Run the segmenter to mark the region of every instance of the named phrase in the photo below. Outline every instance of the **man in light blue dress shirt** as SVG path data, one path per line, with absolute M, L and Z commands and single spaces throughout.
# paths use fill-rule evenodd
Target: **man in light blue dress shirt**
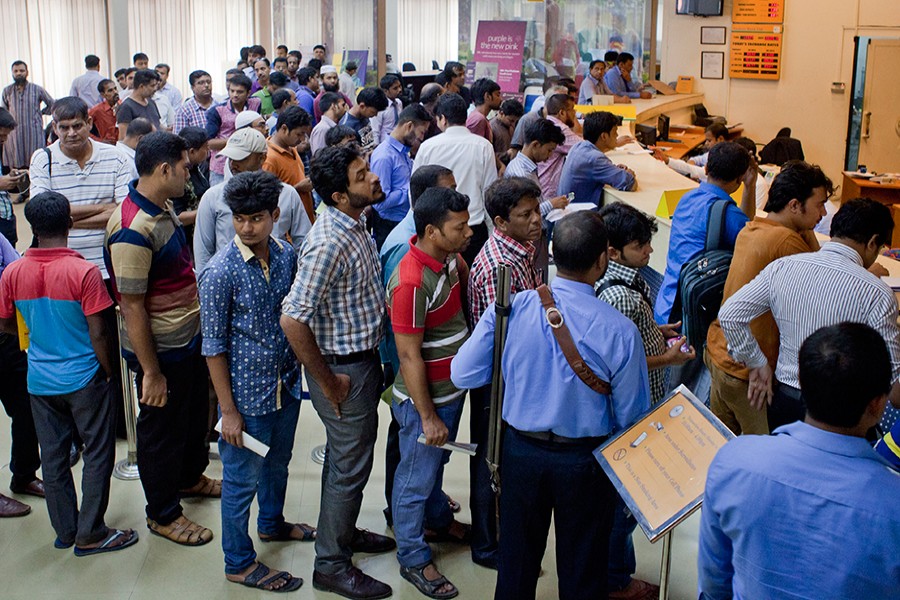
M 900 494 L 900 475 L 867 443 L 866 434 L 881 418 L 891 386 L 891 363 L 883 336 L 867 325 L 846 322 L 817 330 L 804 341 L 799 354 L 799 378 L 807 410 L 805 419 L 776 429 L 771 436 L 741 436 L 724 445 L 713 461 L 708 472 L 702 512 L 698 557 L 700 597 L 707 600 L 746 599 L 897 598 L 900 593 L 900 513 L 896 501 Z
M 633 81 L 631 74 L 633 68 L 634 56 L 627 52 L 623 52 L 618 55 L 616 66 L 608 70 L 604 76 L 604 81 L 609 89 L 614 95 L 635 98 L 648 99 L 652 97 L 650 93 L 642 90 L 643 86 L 638 82 Z

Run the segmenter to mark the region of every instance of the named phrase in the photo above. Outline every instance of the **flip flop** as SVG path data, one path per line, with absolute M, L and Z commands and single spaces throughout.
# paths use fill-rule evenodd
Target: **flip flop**
M 259 561 L 256 568 L 241 581 L 235 581 L 228 579 L 231 583 L 236 583 L 259 590 L 279 593 L 295 591 L 301 587 L 303 583 L 302 578 L 293 577 L 290 573 L 283 571 L 268 577 L 272 570 L 264 564 Z M 272 589 L 267 587 L 280 580 L 284 580 L 287 582 L 281 588 Z
M 316 529 L 308 524 L 302 523 L 292 523 L 284 522 L 279 525 L 278 531 L 273 535 L 258 534 L 259 540 L 265 543 L 280 541 L 285 541 L 308 542 L 316 540 Z M 302 538 L 295 538 L 291 535 L 295 528 L 299 528 L 302 533 Z
M 74 554 L 79 557 L 88 556 L 103 553 L 117 551 L 133 545 L 138 541 L 139 537 L 137 532 L 133 530 L 128 530 L 110 529 L 110 532 L 106 539 L 99 546 L 92 548 L 81 548 L 76 546 L 74 550 Z M 110 545 L 121 537 L 126 536 L 125 542 L 117 545 Z

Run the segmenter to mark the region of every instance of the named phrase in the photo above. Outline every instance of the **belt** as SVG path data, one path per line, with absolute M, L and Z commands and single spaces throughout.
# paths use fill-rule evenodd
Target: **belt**
M 776 381 L 775 386 L 778 392 L 792 399 L 797 400 L 801 399 L 801 390 L 799 389 L 784 383 Z
M 609 435 L 594 437 L 571 438 L 557 435 L 550 431 L 540 432 L 527 432 L 516 429 L 510 426 L 511 429 L 521 436 L 539 441 L 567 445 L 577 445 L 590 446 L 594 447 L 603 443 L 609 438 Z
M 328 354 L 322 355 L 325 362 L 331 365 L 347 365 L 366 361 L 371 359 L 375 359 L 378 357 L 377 350 L 373 349 L 365 350 L 366 351 L 354 352 L 346 355 Z

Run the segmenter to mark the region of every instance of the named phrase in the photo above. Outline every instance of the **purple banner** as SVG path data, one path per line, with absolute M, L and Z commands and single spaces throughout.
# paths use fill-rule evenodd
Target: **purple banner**
M 505 94 L 518 94 L 520 89 L 526 28 L 526 21 L 479 21 L 474 54 L 475 66 L 474 79 L 485 77 L 491 79 L 498 83 Z

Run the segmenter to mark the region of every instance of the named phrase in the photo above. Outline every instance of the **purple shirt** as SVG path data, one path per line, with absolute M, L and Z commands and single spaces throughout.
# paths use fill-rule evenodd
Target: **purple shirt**
M 230 99 L 222 103 L 212 106 L 207 112 L 206 132 L 209 139 L 228 139 L 235 130 L 235 121 L 237 114 L 232 105 Z M 220 175 L 224 174 L 225 157 L 220 155 L 219 151 L 211 150 L 210 161 L 210 170 Z M 259 98 L 249 97 L 243 110 L 259 111 L 261 102 Z
M 572 132 L 570 128 L 553 115 L 549 119 L 562 130 L 566 138 L 564 143 L 557 146 L 548 159 L 538 164 L 538 172 L 543 198 L 554 198 L 556 194 L 566 158 L 571 148 L 583 139 Z

